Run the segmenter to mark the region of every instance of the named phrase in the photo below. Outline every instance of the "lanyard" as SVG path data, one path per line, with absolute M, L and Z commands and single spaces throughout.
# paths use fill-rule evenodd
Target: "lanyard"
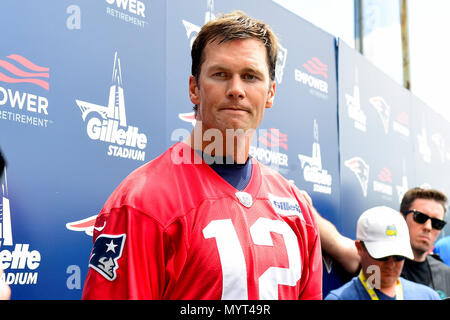
M 373 300 L 379 300 L 379 299 L 376 293 L 371 285 L 367 283 L 367 281 L 362 271 L 362 269 L 359 274 L 359 279 L 364 287 L 371 298 Z M 395 287 L 396 296 L 396 300 L 403 300 L 403 289 L 401 284 L 400 279 L 397 279 L 396 288 Z

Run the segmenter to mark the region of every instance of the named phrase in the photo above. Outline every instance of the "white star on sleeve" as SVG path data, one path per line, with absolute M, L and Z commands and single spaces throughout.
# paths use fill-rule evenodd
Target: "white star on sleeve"
M 115 251 L 115 247 L 119 246 L 115 244 L 114 243 L 112 239 L 111 242 L 108 244 L 106 244 L 107 248 L 106 252 L 113 251 L 113 253 L 117 253 Z

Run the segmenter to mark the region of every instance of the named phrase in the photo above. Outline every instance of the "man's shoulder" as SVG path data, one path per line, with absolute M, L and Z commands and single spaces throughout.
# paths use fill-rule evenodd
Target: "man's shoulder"
M 450 267 L 445 264 L 439 256 L 439 255 L 432 254 L 428 254 L 426 258 L 429 264 L 431 269 L 437 270 L 444 272 L 450 277 Z
M 438 293 L 430 287 L 413 281 L 408 280 L 400 276 L 400 280 L 403 287 L 405 298 L 411 300 L 432 300 L 434 299 L 439 300 L 440 298 Z
M 173 172 L 173 161 L 171 161 L 171 156 L 173 147 L 171 147 L 165 151 L 165 152 L 141 166 L 132 171 L 120 184 L 117 189 L 119 191 L 124 191 L 129 192 L 130 190 L 149 191 L 156 188 L 157 189 L 164 184 L 170 183 L 170 177 L 169 173 Z
M 197 165 L 181 161 L 174 156 L 174 152 L 190 152 L 190 147 L 185 145 L 183 146 L 178 143 L 168 149 L 159 156 L 136 169 L 128 175 L 112 193 L 105 204 L 102 211 L 109 212 L 115 208 L 130 207 L 142 213 L 154 215 L 159 212 L 169 212 L 173 216 L 185 209 L 186 205 L 191 199 L 188 194 L 194 195 L 197 190 L 195 182 L 202 180 L 195 177 L 202 172 L 199 168 L 201 164 Z
M 260 173 L 263 178 L 263 182 L 262 185 L 264 186 L 261 190 L 264 195 L 271 195 L 283 197 L 290 197 L 294 196 L 299 205 L 304 215 L 308 211 L 308 215 L 312 216 L 312 214 L 309 203 L 306 199 L 302 192 L 295 184 L 293 180 L 289 180 L 285 178 L 282 174 L 253 158 L 253 162 L 252 163 L 260 168 Z
M 301 194 L 300 190 L 297 187 L 292 180 L 287 180 L 284 176 L 274 169 L 258 161 L 257 159 L 253 158 L 252 164 L 259 167 L 260 173 L 263 178 L 263 182 L 266 187 L 264 191 L 269 193 L 277 191 L 285 191 L 288 193 L 294 193 L 297 195 Z M 303 197 L 301 197 L 303 203 Z
M 326 297 L 325 296 L 325 300 L 361 300 L 361 294 L 359 288 L 359 281 L 358 277 L 354 277 L 349 281 L 338 288 L 330 291 Z
M 259 167 L 261 171 L 261 174 L 268 178 L 277 179 L 281 181 L 285 181 L 288 182 L 288 180 L 282 176 L 279 172 L 271 167 L 270 167 L 256 159 L 257 158 L 252 158 L 253 162 L 251 163 L 254 165 L 260 166 Z

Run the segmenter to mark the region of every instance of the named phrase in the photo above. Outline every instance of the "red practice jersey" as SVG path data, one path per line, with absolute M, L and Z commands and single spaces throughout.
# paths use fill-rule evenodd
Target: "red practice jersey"
M 273 170 L 252 159 L 252 171 L 251 178 L 246 188 L 240 192 L 225 181 L 188 146 L 180 141 L 159 157 L 137 169 L 126 178 L 112 194 L 103 207 L 96 221 L 88 272 L 83 291 L 82 299 L 237 299 L 322 299 L 322 272 L 321 249 L 317 226 L 310 209 L 298 189 Z

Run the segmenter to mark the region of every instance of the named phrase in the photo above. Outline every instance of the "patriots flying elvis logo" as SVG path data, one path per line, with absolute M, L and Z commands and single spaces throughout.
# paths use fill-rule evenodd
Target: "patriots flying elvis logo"
M 118 259 L 122 256 L 122 253 L 126 237 L 126 234 L 115 235 L 105 234 L 99 235 L 94 244 L 91 256 L 89 263 L 89 267 L 91 267 L 98 272 L 109 281 L 115 280 L 117 276 L 116 272 L 119 267 L 118 263 Z

